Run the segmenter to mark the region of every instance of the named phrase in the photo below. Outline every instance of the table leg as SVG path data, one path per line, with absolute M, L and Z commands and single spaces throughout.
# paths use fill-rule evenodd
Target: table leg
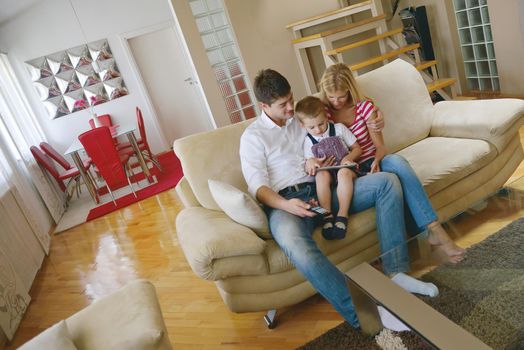
M 129 141 L 138 159 L 140 165 L 149 183 L 153 183 L 152 177 L 146 163 L 140 150 L 137 142 L 133 132 L 128 132 L 127 135 Z
M 91 180 L 91 178 L 86 172 L 84 168 L 83 163 L 78 153 L 79 152 L 74 151 L 71 155 L 76 166 L 87 187 L 90 194 L 95 204 L 99 204 L 99 198 L 95 186 Z

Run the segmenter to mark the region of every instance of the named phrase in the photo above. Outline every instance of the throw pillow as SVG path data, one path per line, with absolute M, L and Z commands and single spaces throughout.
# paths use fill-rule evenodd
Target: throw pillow
M 214 180 L 208 180 L 209 188 L 214 199 L 218 205 L 232 220 L 253 230 L 260 237 L 264 239 L 273 239 L 269 229 L 267 217 L 258 203 L 248 194 L 241 191 L 235 187 L 229 184 Z
M 67 328 L 66 322 L 63 320 L 41 333 L 19 348 L 19 350 L 40 350 L 44 349 L 63 350 L 75 350 L 77 349 L 71 338 L 71 337 Z

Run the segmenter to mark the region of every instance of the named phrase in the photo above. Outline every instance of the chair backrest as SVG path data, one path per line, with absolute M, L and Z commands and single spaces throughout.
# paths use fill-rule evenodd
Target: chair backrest
M 149 149 L 149 145 L 148 145 L 144 122 L 143 118 L 142 113 L 139 107 L 136 107 L 137 122 L 141 139 L 146 148 Z
M 109 114 L 106 114 L 102 115 L 96 117 L 101 125 L 101 126 L 105 126 L 109 127 L 113 125 L 112 122 L 111 117 Z M 92 129 L 93 129 L 96 127 L 95 122 L 93 118 L 91 118 L 90 120 L 89 118 L 89 123 Z
M 65 192 L 66 187 L 64 183 L 59 178 L 60 175 L 53 162 L 52 159 L 42 152 L 42 150 L 36 146 L 31 146 L 30 149 L 31 152 L 38 163 L 41 166 L 47 170 L 47 172 L 53 176 L 59 185 L 60 189 Z
M 73 166 L 60 154 L 49 144 L 46 142 L 41 142 L 40 145 L 41 150 L 43 150 L 45 154 L 46 154 L 53 159 L 61 166 L 66 170 L 70 170 Z
M 127 178 L 119 156 L 114 144 L 109 127 L 104 126 L 102 127 L 96 128 L 83 133 L 78 137 L 85 150 L 96 166 L 109 188 L 119 188 L 127 183 Z

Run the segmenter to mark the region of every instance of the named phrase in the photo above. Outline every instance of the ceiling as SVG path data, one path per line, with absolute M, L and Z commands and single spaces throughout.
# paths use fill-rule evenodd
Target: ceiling
M 45 1 L 43 0 L 0 0 L 0 24 L 14 17 L 28 8 L 40 1 Z

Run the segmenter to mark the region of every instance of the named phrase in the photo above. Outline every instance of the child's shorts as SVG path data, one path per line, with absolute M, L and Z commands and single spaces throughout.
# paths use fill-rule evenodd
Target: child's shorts
M 364 162 L 359 164 L 359 168 L 357 172 L 357 176 L 360 177 L 367 175 L 371 170 L 371 165 L 375 159 L 374 157 L 369 159 Z

